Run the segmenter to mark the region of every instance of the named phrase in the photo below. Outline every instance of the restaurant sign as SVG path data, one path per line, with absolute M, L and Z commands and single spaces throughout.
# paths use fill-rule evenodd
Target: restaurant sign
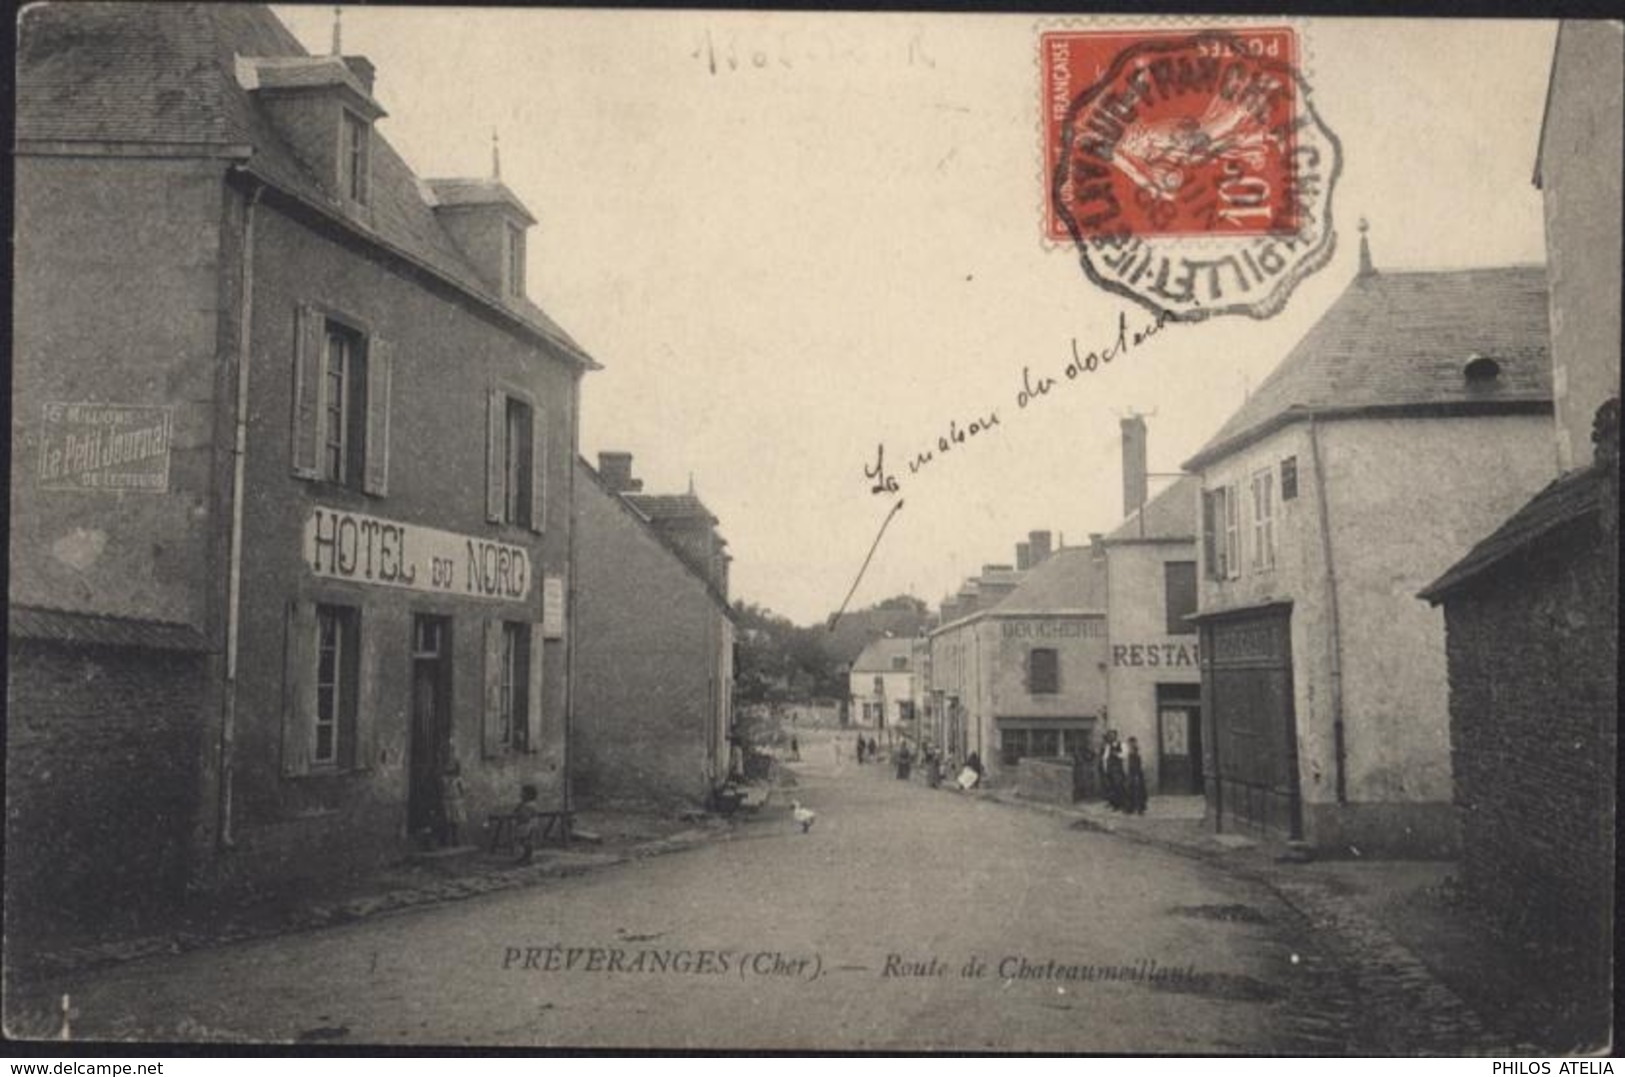
M 532 567 L 529 552 L 521 547 L 471 536 L 339 510 L 315 507 L 304 527 L 303 545 L 306 562 L 317 577 L 420 591 L 508 601 L 524 601 L 531 593 Z
M 162 493 L 168 491 L 173 408 L 166 405 L 133 405 L 90 403 L 45 403 L 37 471 L 41 489 Z

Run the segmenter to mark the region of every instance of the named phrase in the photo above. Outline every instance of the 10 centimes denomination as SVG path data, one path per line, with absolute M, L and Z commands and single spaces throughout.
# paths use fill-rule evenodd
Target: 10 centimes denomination
M 1106 291 L 1132 299 L 1168 320 L 1197 321 L 1227 313 L 1266 319 L 1284 308 L 1298 282 L 1328 263 L 1336 244 L 1330 206 L 1342 159 L 1339 142 L 1318 115 L 1299 67 L 1296 31 L 1289 27 L 1196 31 L 1050 31 L 1040 37 L 1049 192 L 1047 229 L 1050 239 L 1074 242 L 1087 279 Z

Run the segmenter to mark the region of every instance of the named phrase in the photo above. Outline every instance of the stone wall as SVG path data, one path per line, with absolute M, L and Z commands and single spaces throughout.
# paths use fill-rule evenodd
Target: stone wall
M 1589 522 L 1500 567 L 1446 601 L 1455 799 L 1462 826 L 1464 883 L 1515 934 L 1544 949 L 1571 952 L 1598 982 L 1606 982 L 1613 905 L 1613 816 L 1617 730 L 1617 551 Z
M 1073 769 L 1071 761 L 1039 758 L 1021 758 L 1016 769 L 1017 794 L 1028 799 L 1069 806 L 1073 803 Z
M 14 940 L 40 929 L 145 911 L 172 902 L 182 894 L 188 875 L 188 840 L 198 810 L 196 770 L 201 744 L 202 657 L 120 648 L 66 646 L 11 638 L 7 706 L 5 915 L 7 936 Z

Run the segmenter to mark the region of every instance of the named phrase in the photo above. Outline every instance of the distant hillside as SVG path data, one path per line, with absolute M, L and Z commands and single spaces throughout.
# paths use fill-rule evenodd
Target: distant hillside
M 833 631 L 823 631 L 823 648 L 833 662 L 849 666 L 872 640 L 888 636 L 906 638 L 919 635 L 933 620 L 923 602 L 904 606 L 900 600 L 889 600 L 885 604 L 866 610 L 848 612 L 840 616 Z

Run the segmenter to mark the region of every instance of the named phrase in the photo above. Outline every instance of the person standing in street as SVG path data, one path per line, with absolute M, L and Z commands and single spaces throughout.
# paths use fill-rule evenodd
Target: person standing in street
M 1128 742 L 1128 751 L 1126 765 L 1126 810 L 1132 814 L 1144 814 L 1147 807 L 1148 796 L 1143 767 L 1143 762 L 1136 737 L 1129 737 Z
M 1105 796 L 1108 804 L 1114 811 L 1124 811 L 1126 807 L 1126 785 L 1125 766 L 1121 744 L 1113 734 L 1106 748 L 1105 767 Z

